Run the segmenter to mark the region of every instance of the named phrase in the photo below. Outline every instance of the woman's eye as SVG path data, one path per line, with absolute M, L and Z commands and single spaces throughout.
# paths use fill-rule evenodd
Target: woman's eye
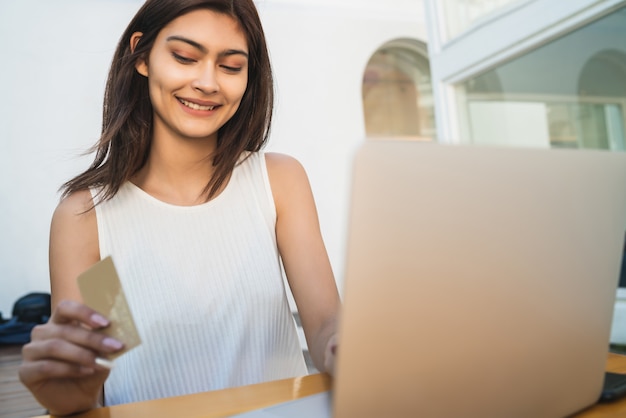
M 221 67 L 228 72 L 233 73 L 239 73 L 242 71 L 242 67 L 235 67 L 223 65 Z
M 186 64 L 188 64 L 196 62 L 194 59 L 185 57 L 174 52 L 172 52 L 172 57 L 173 55 L 174 59 L 181 63 Z

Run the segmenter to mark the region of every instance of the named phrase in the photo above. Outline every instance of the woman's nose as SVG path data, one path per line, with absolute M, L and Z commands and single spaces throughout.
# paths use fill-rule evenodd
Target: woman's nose
M 217 75 L 215 67 L 211 65 L 208 65 L 199 71 L 192 83 L 193 88 L 206 94 L 211 94 L 219 91 L 219 84 L 217 79 Z

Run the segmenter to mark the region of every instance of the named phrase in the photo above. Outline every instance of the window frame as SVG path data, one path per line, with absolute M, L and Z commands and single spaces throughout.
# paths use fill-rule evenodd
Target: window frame
M 428 26 L 431 77 L 435 110 L 435 123 L 438 141 L 445 143 L 462 143 L 462 127 L 468 123 L 458 111 L 459 95 L 456 85 L 565 35 L 608 14 L 625 5 L 626 0 L 533 0 L 521 0 L 510 4 L 480 19 L 459 35 L 451 39 L 446 38 L 445 16 L 442 4 L 439 0 L 424 0 L 427 21 L 432 22 Z

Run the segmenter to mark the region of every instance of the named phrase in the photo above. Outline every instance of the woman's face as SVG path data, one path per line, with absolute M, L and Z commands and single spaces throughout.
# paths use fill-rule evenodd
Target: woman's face
M 248 49 L 246 39 L 237 21 L 226 15 L 202 9 L 181 16 L 171 22 L 160 31 L 151 50 L 147 61 L 141 60 L 136 64 L 137 71 L 148 78 L 150 96 L 154 111 L 154 136 L 167 135 L 182 138 L 217 138 L 217 132 L 236 112 L 247 87 L 248 73 Z M 134 44 L 141 34 L 135 34 L 130 42 Z

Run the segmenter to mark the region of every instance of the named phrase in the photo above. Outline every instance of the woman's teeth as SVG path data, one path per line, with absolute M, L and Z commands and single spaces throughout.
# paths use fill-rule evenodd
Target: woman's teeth
M 204 106 L 194 103 L 187 101 L 183 99 L 179 99 L 180 102 L 186 106 L 192 109 L 197 110 L 208 111 L 212 110 L 216 107 L 214 106 Z

